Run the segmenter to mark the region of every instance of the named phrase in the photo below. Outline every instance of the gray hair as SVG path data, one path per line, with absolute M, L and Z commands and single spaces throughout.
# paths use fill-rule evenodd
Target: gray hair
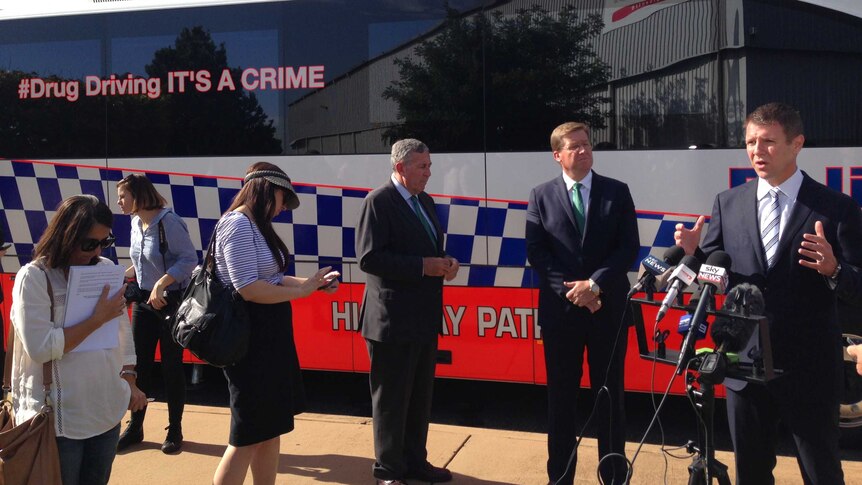
M 391 165 L 394 172 L 397 163 L 405 161 L 412 152 L 424 153 L 429 151 L 428 147 L 422 142 L 416 139 L 404 139 L 396 142 L 392 145 L 391 154 Z

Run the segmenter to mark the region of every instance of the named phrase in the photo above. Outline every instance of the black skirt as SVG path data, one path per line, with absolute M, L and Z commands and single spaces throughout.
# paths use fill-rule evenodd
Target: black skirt
M 290 301 L 278 304 L 265 304 L 247 303 L 251 332 L 248 352 L 245 358 L 233 366 L 224 369 L 230 393 L 231 421 L 229 443 L 235 447 L 246 446 L 265 441 L 294 430 L 294 416 L 304 411 L 306 406 L 305 397 L 293 334 L 292 319 L 292 309 Z

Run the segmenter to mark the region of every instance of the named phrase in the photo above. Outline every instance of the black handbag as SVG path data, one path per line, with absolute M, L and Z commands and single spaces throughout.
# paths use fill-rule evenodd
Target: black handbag
M 250 327 L 245 300 L 230 286 L 223 285 L 216 277 L 214 257 L 216 233 L 214 229 L 203 265 L 197 268 L 177 310 L 172 324 L 171 333 L 175 341 L 182 347 L 189 350 L 198 358 L 216 367 L 225 367 L 235 364 L 246 355 L 249 341 Z

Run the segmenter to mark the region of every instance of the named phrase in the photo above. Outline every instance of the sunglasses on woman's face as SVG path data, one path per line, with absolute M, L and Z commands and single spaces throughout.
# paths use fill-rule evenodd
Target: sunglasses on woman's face
M 94 250 L 98 247 L 100 247 L 103 249 L 107 248 L 113 245 L 115 241 L 115 237 L 111 234 L 104 239 L 100 240 L 90 238 L 83 240 L 80 247 L 83 252 L 90 252 Z

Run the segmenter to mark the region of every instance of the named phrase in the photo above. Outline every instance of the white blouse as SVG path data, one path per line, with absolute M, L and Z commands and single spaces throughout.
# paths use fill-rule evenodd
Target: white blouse
M 45 275 L 41 269 L 30 263 L 20 269 L 16 275 L 12 293 L 13 301 L 10 314 L 15 336 L 11 386 L 16 424 L 26 421 L 41 409 L 44 399 L 43 376 L 43 363 L 53 359 L 53 379 L 50 402 L 54 405 L 56 434 L 71 439 L 84 439 L 99 435 L 118 425 L 128 408 L 131 393 L 130 386 L 119 374 L 123 366 L 137 364 L 128 314 L 124 312 L 120 318 L 119 347 L 111 349 L 63 353 L 65 342 L 62 324 L 65 314 L 67 281 L 62 269 L 45 269 L 52 284 L 55 320 L 51 321 L 51 310 Z M 107 259 L 101 258 L 100 264 L 115 264 Z

